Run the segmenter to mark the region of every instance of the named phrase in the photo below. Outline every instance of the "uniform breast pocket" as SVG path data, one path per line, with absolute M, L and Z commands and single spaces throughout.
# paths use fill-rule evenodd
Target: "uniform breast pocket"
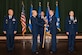
M 14 24 L 17 22 L 13 21 L 13 25 Z

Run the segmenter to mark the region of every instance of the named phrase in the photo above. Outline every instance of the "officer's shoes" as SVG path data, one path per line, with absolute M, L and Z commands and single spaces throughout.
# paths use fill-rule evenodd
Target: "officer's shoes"
M 52 54 L 56 53 L 56 51 L 50 51 L 50 54 Z
M 8 52 L 12 52 L 14 50 L 8 49 Z
M 74 51 L 68 51 L 68 53 L 77 53 Z
M 34 53 L 39 54 L 38 50 L 37 52 Z
M 13 50 L 13 48 L 9 48 L 8 51 L 8 52 L 12 52 Z
M 68 51 L 68 53 L 73 53 L 70 51 Z
M 37 51 L 35 52 L 31 52 L 34 54 L 38 55 L 40 53 Z

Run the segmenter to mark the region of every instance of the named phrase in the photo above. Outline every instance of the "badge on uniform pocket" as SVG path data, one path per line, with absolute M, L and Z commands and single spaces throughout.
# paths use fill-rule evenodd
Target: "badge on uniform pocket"
M 8 24 L 8 19 L 6 19 L 6 24 Z
M 14 18 L 12 19 L 13 23 L 14 25 L 16 20 L 15 18 Z
M 71 21 L 69 19 L 69 24 L 71 24 Z
M 15 24 L 15 21 L 12 23 Z

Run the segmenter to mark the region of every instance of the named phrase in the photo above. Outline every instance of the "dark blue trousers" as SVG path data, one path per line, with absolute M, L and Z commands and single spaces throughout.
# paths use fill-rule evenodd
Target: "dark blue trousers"
M 13 50 L 14 46 L 14 34 L 8 34 L 10 33 L 6 34 L 7 42 L 7 46 L 8 50 Z
M 37 48 L 37 40 L 38 34 L 33 34 L 32 41 L 33 41 L 32 44 L 32 52 L 36 52 Z
M 74 51 L 74 47 L 75 39 L 75 34 L 69 34 L 68 37 L 68 50 L 70 51 Z
M 56 34 L 50 34 L 52 35 L 51 46 L 51 51 L 55 52 L 56 50 Z
M 43 27 L 41 28 L 40 26 L 39 30 L 40 38 L 40 46 L 42 46 L 44 34 L 44 28 Z

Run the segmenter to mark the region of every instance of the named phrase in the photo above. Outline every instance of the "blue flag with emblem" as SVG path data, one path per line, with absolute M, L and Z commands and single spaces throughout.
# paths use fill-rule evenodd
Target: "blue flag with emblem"
M 47 6 L 46 13 L 46 18 L 48 21 L 49 22 L 50 21 L 49 17 L 49 13 L 50 7 L 49 6 L 49 2 L 47 2 Z M 46 32 L 50 31 L 48 30 L 48 26 L 46 26 Z
M 31 3 L 30 11 L 30 15 L 28 27 L 29 27 L 30 33 L 32 31 L 32 27 L 31 20 L 32 15 L 33 5 Z
M 56 25 L 58 30 L 59 28 L 60 30 L 60 21 L 59 12 L 58 5 L 58 1 L 56 1 L 56 7 L 55 16 L 57 20 Z
M 42 16 L 41 15 L 41 2 L 39 2 L 38 14 L 38 17 Z
M 50 10 L 49 6 L 49 2 L 47 2 L 47 6 L 46 13 L 46 17 L 49 23 L 49 10 Z

